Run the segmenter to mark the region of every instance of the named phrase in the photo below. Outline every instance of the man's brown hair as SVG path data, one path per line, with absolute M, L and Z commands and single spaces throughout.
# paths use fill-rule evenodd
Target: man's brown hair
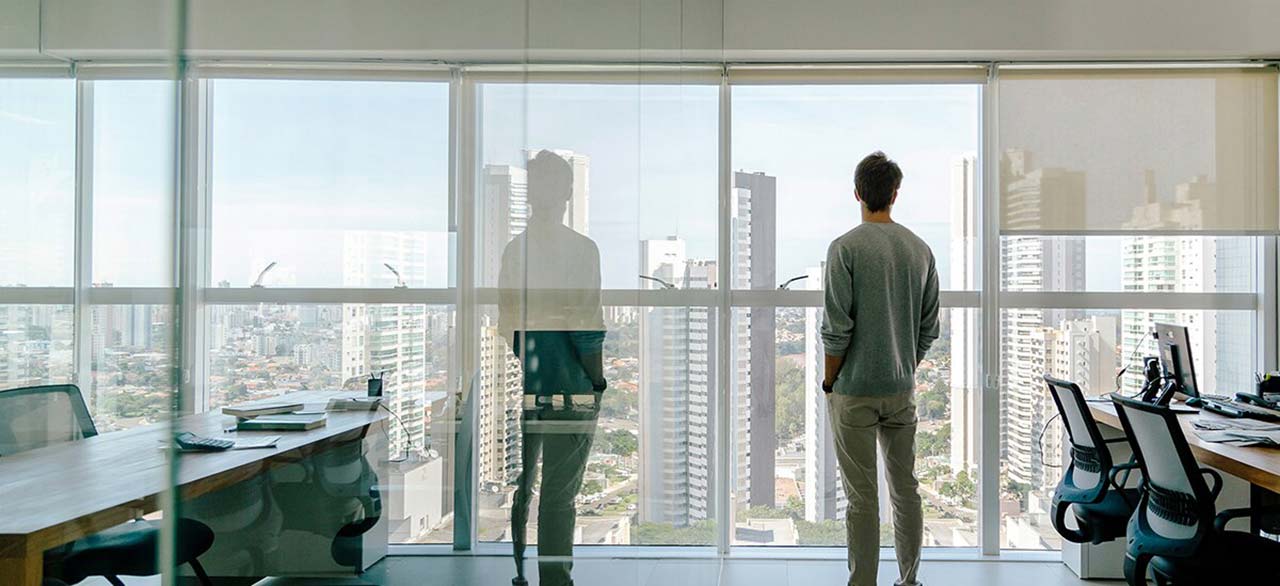
M 900 186 L 903 176 L 902 172 L 898 165 L 881 151 L 876 151 L 865 157 L 857 166 L 854 179 L 856 192 L 870 212 L 878 212 L 888 208 L 892 201 L 894 193 Z

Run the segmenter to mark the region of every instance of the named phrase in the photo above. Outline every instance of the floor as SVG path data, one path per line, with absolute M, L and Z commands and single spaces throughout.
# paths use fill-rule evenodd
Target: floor
M 575 562 L 574 579 L 577 586 L 839 586 L 845 584 L 847 575 L 843 562 L 830 561 L 729 560 L 680 559 L 676 560 L 591 558 Z M 507 586 L 514 573 L 511 559 L 495 557 L 401 557 L 385 559 L 359 579 L 326 580 L 277 579 L 268 581 L 261 586 L 354 586 L 359 585 L 406 586 L 448 585 Z M 933 561 L 922 564 L 920 580 L 930 586 L 1071 586 L 1091 584 L 1117 584 L 1121 582 L 1082 581 L 1059 562 L 981 562 Z M 891 562 L 882 562 L 879 585 L 888 586 L 894 583 L 896 572 Z M 537 585 L 536 564 L 527 565 L 530 584 Z

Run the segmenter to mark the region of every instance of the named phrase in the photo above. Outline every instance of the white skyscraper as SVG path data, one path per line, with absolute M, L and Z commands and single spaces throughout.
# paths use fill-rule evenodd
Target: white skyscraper
M 824 309 L 815 307 L 805 309 L 805 338 L 804 361 L 805 374 L 804 401 L 805 430 L 804 434 L 805 478 L 804 490 L 805 520 L 813 522 L 843 518 L 848 504 L 842 485 L 825 395 L 820 386 L 824 375 L 825 359 L 820 336 Z M 824 282 L 824 266 L 808 268 L 805 289 L 822 291 Z
M 413 446 L 422 449 L 425 444 L 425 406 L 426 306 L 417 304 L 343 304 L 341 373 L 343 380 L 375 374 L 383 377 L 385 403 L 403 420 L 403 426 L 393 426 L 390 432 L 392 453 L 403 453 Z M 423 232 L 393 231 L 346 231 L 343 235 L 343 285 L 351 287 L 390 288 L 398 285 L 402 278 L 405 283 L 422 283 L 426 281 L 427 234 Z M 389 265 L 399 272 L 399 278 L 385 265 Z
M 1068 311 L 1008 307 L 1000 312 L 1001 352 L 1000 372 L 1002 468 L 1010 480 L 1041 490 L 1043 463 L 1039 441 L 1041 431 L 1056 411 L 1047 395 L 1042 378 L 1047 371 L 1044 329 L 1074 316 Z M 1056 214 L 1079 218 L 1084 212 L 1084 173 L 1057 168 L 1033 168 L 1030 153 L 1011 149 L 1001 159 L 1002 214 L 1005 229 L 1038 229 L 1045 218 Z M 1078 237 L 1008 236 L 1001 239 L 1001 289 L 1008 291 L 1078 291 L 1084 289 L 1084 241 Z

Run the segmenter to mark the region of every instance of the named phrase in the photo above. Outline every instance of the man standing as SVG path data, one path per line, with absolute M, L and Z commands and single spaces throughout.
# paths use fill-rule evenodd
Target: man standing
M 855 171 L 855 196 L 861 205 L 862 224 L 834 240 L 827 251 L 824 324 L 821 331 L 825 356 L 825 374 L 822 385 L 828 401 L 836 451 L 849 504 L 846 519 L 850 576 L 848 586 L 873 586 L 876 582 L 879 546 L 876 441 L 883 453 L 893 514 L 895 545 L 900 574 L 897 585 L 916 586 L 923 536 L 922 506 L 914 470 L 917 417 L 913 395 L 915 370 L 938 335 L 939 287 L 933 252 L 917 235 L 892 220 L 891 213 L 903 175 L 897 164 L 878 151 L 861 160 Z

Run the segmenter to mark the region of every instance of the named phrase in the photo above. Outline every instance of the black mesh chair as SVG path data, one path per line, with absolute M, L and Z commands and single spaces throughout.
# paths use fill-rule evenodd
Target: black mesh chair
M 1121 422 L 1140 466 L 1144 480 L 1142 498 L 1129 524 L 1124 576 L 1130 585 L 1146 585 L 1148 572 L 1154 576 L 1158 584 L 1280 584 L 1280 543 L 1246 532 L 1225 530 L 1226 523 L 1234 519 L 1264 512 L 1249 508 L 1216 511 L 1215 500 L 1222 487 L 1222 478 L 1216 471 L 1198 466 L 1174 413 L 1169 408 L 1113 396 Z M 1206 477 L 1214 480 L 1212 488 L 1206 481 Z
M 97 431 L 78 387 L 68 384 L 27 387 L 0 390 L 0 457 L 56 444 L 97 436 Z M 149 521 L 140 520 L 120 525 L 46 552 L 44 574 L 62 583 L 75 584 L 91 576 L 101 576 L 116 586 L 123 586 L 120 575 L 154 575 L 159 573 L 157 557 L 160 530 L 158 525 Z M 177 526 L 176 560 L 180 564 L 188 564 L 204 585 L 211 583 L 196 558 L 210 548 L 215 537 L 206 525 L 187 519 L 178 519 Z
M 1088 408 L 1085 396 L 1076 384 L 1045 375 L 1044 380 L 1057 407 L 1071 446 L 1071 459 L 1053 496 L 1051 521 L 1056 531 L 1069 542 L 1098 544 L 1125 537 L 1128 522 L 1139 501 L 1139 489 L 1125 487 L 1137 462 L 1114 465 L 1108 443 L 1124 442 L 1126 438 L 1104 439 Z M 1077 528 L 1071 529 L 1065 522 L 1069 511 L 1074 518 Z

